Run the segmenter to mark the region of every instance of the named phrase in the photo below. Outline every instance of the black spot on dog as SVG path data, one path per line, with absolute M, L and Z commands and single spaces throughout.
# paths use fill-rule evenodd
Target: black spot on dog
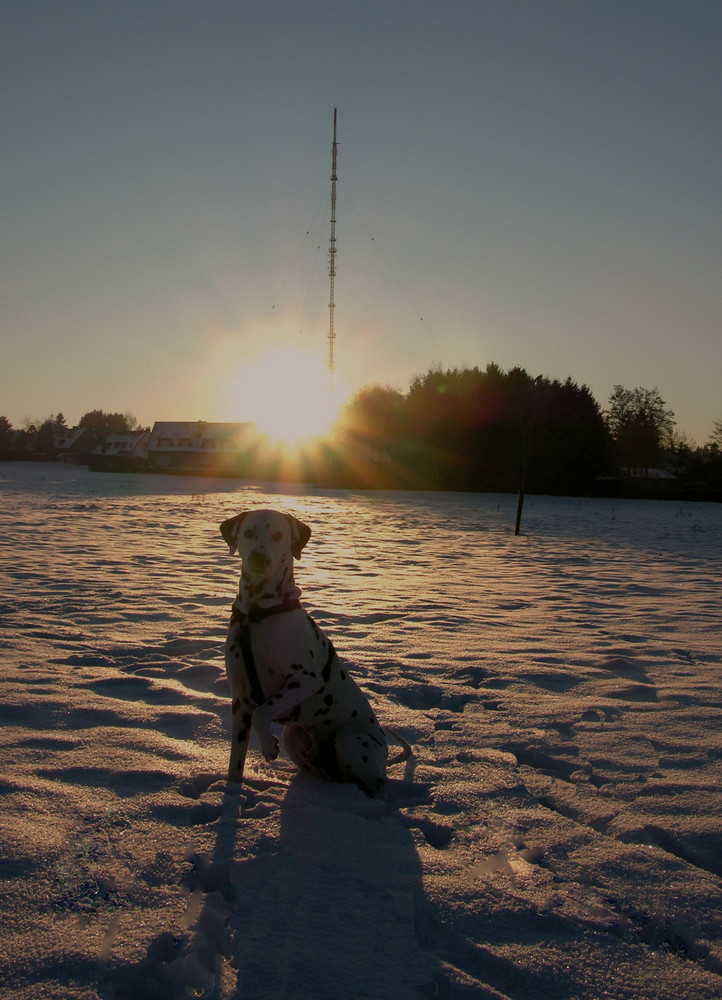
M 245 741 L 247 737 L 247 730 L 243 729 L 244 730 L 239 731 L 237 738 L 237 743 L 241 743 Z
M 237 698 L 232 704 L 232 714 L 235 714 L 240 708 L 240 702 Z
M 248 728 L 250 728 L 252 720 L 252 715 L 249 713 L 245 713 L 242 718 L 242 723 Z
M 333 705 L 335 701 L 334 697 L 331 695 L 327 695 L 324 699 L 325 704 L 329 706 Z
M 340 679 L 343 681 L 345 681 L 347 676 L 345 672 L 346 671 L 341 670 L 340 675 Z
M 367 763 L 368 761 L 368 756 L 364 755 L 362 758 L 363 763 Z
M 301 686 L 301 682 L 299 681 L 291 681 L 287 683 L 286 688 L 290 690 L 291 689 L 299 688 Z
M 358 716 L 358 712 L 359 711 L 355 710 L 351 713 L 351 717 L 354 718 L 355 718 Z

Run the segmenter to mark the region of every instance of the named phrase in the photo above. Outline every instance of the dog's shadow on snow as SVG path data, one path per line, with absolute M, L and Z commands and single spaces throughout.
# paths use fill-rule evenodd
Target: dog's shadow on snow
M 154 938 L 140 964 L 107 970 L 104 985 L 114 1000 L 174 1000 L 183 995 L 234 1000 L 309 1000 L 353 996 L 355 1000 L 401 999 L 435 994 L 429 958 L 417 936 L 418 917 L 425 909 L 421 861 L 411 831 L 415 826 L 432 845 L 435 832 L 406 817 L 403 810 L 427 800 L 429 789 L 413 780 L 413 761 L 408 761 L 404 780 L 389 780 L 384 797 L 370 798 L 353 785 L 329 783 L 287 769 L 269 780 L 253 778 L 241 785 L 227 785 L 219 806 L 201 802 L 192 808 L 196 823 L 216 822 L 213 852 L 186 856 L 190 867 L 183 881 L 188 902 L 181 933 L 166 931 Z M 254 826 L 241 835 L 245 823 Z
M 425 997 L 479 995 L 484 982 L 516 996 L 530 988 L 530 970 L 517 968 L 513 959 L 473 942 L 480 917 L 476 912 L 452 913 L 426 898 L 418 843 L 443 852 L 452 841 L 452 828 L 434 819 L 425 806 L 430 800 L 430 787 L 414 779 L 414 759 L 407 761 L 404 780 L 389 780 L 384 798 L 370 799 L 352 785 L 328 783 L 283 768 L 270 778 L 252 778 L 241 785 L 226 784 L 219 805 L 201 802 L 191 810 L 195 822 L 216 824 L 212 853 L 185 855 L 190 868 L 182 882 L 188 905 L 179 930 L 166 929 L 152 940 L 140 963 L 125 963 L 99 970 L 99 995 L 109 1000 L 178 1000 L 189 995 L 210 1000 L 319 1000 L 420 1000 Z M 509 943 L 544 938 L 555 918 L 544 912 L 528 916 L 520 928 L 517 914 L 512 911 L 495 915 L 495 938 L 505 937 Z M 559 983 L 560 971 L 549 967 L 536 976 L 535 995 L 546 995 Z M 195 780 L 200 796 L 204 788 L 221 792 L 222 782 L 207 774 Z M 559 918 L 560 927 L 567 933 L 566 918 Z M 462 970 L 457 977 L 450 960 Z
M 236 999 L 258 996 L 284 998 L 353 996 L 359 1000 L 410 996 L 432 979 L 415 934 L 415 916 L 423 900 L 421 863 L 409 828 L 399 821 L 399 804 L 423 793 L 409 782 L 389 782 L 386 798 L 370 799 L 352 785 L 326 783 L 299 774 L 293 777 L 282 802 L 279 837 L 255 856 L 235 866 L 232 880 L 235 893 L 231 962 L 237 971 Z

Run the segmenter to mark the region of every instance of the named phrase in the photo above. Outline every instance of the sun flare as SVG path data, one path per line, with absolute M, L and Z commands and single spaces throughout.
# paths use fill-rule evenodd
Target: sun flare
M 259 431 L 273 440 L 294 444 L 321 436 L 329 430 L 337 417 L 340 403 L 338 393 L 331 394 L 328 370 L 319 356 L 292 346 L 284 346 L 259 355 L 243 364 L 229 385 L 233 408 L 246 419 L 254 422 Z

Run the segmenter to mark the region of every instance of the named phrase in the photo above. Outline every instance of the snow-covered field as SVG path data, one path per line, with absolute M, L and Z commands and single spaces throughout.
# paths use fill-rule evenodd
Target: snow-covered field
M 527 497 L 521 537 L 514 537 L 514 496 L 282 491 L 217 480 L 93 474 L 57 465 L 0 465 L 1 875 L 0 997 L 16 1000 L 177 1000 L 188 997 L 294 1000 L 409 1000 L 413 998 L 583 1000 L 710 1000 L 722 996 L 722 621 L 722 506 Z M 308 609 L 329 633 L 384 720 L 414 745 L 414 757 L 394 767 L 385 799 L 373 801 L 351 786 L 325 784 L 297 775 L 286 760 L 268 766 L 252 748 L 246 787 L 226 785 L 229 709 L 221 647 L 240 568 L 218 533 L 218 522 L 247 506 L 271 506 L 297 513 L 315 532 L 295 572 Z

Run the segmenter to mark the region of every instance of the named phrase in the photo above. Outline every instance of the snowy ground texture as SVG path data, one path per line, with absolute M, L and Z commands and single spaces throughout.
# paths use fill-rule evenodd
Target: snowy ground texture
M 282 494 L 217 480 L 111 476 L 58 466 L 2 465 L 0 469 L 1 859 L 0 997 L 16 1000 L 178 1000 L 189 997 L 279 1000 L 527 1000 L 710 1000 L 722 996 L 722 666 L 722 506 L 528 497 L 521 536 L 513 537 L 516 499 L 512 496 L 288 491 Z M 239 568 L 219 536 L 218 522 L 247 506 L 271 506 L 295 512 L 314 529 L 296 573 L 308 609 L 331 637 L 383 719 L 414 745 L 414 757 L 394 768 L 384 800 L 370 800 L 355 788 L 298 777 L 287 760 L 267 765 L 252 747 L 246 787 L 226 785 L 230 712 L 221 649 Z

